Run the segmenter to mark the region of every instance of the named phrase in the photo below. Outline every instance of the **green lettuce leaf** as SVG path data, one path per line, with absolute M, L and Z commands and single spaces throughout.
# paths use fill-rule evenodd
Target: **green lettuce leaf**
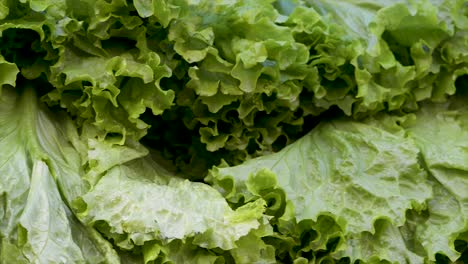
M 353 254 L 343 254 L 356 259 L 370 261 L 375 256 L 392 261 L 399 261 L 401 252 L 386 256 L 374 250 L 365 253 L 367 241 L 366 233 L 375 235 L 379 241 L 387 237 L 385 233 L 394 234 L 393 228 L 404 225 L 406 218 L 406 211 L 412 209 L 419 211 L 423 209 L 425 201 L 432 196 L 431 185 L 427 183 L 427 174 L 418 164 L 418 150 L 412 140 L 399 135 L 394 135 L 372 126 L 347 120 L 324 122 L 303 138 L 278 153 L 247 161 L 238 166 L 214 169 L 208 178 L 230 202 L 236 203 L 243 199 L 247 201 L 263 197 L 269 204 L 286 203 L 285 214 L 280 217 L 287 221 L 297 218 L 298 222 L 309 219 L 316 222 L 320 216 L 329 215 L 338 224 L 344 237 L 345 244 Z M 278 188 L 285 191 L 286 200 L 277 199 L 269 200 L 273 191 Z M 385 240 L 396 242 L 395 249 L 404 247 L 404 240 L 400 237 L 400 242 L 389 237 Z M 409 251 L 409 258 L 421 259 Z M 384 250 L 386 243 L 374 247 Z M 330 231 L 326 227 L 325 230 L 317 229 L 318 233 Z M 380 218 L 385 224 L 375 223 Z
M 19 72 L 18 68 L 17 67 L 14 63 L 10 63 L 4 60 L 4 58 L 0 56 L 0 73 L 1 71 L 0 80 L 0 95 L 1 93 L 1 86 L 2 88 L 4 84 L 10 84 L 8 85 L 14 86 L 16 81 L 16 77 Z
M 434 198 L 428 201 L 428 212 L 422 215 L 414 214 L 410 220 L 412 228 L 411 239 L 422 241 L 422 247 L 427 251 L 431 261 L 435 260 L 433 256 L 437 253 L 442 253 L 454 261 L 459 257 L 460 253 L 456 251 L 454 243 L 460 234 L 466 231 L 468 227 L 468 180 L 468 131 L 468 108 L 466 104 L 466 96 L 459 96 L 444 104 L 427 104 L 422 107 L 413 122 L 408 122 L 403 126 L 408 130 L 408 135 L 415 139 L 416 145 L 420 148 L 425 167 L 430 172 L 434 191 Z
M 10 86 L 4 86 L 1 98 L 0 111 L 0 123 L 2 128 L 0 134 L 0 147 L 2 151 L 0 158 L 0 173 L 3 178 L 0 184 L 1 201 L 4 205 L 0 211 L 1 219 L 0 229 L 2 245 L 0 256 L 1 263 L 61 263 L 65 262 L 80 263 L 120 263 L 119 258 L 108 241 L 104 240 L 100 234 L 79 222 L 70 209 L 71 202 L 85 191 L 80 178 L 80 158 L 69 142 L 67 128 L 71 121 L 60 115 L 52 115 L 41 106 L 31 87 L 26 87 L 20 95 Z
M 0 176 L 0 203 L 0 263 L 434 263 L 466 262 L 468 250 L 467 111 L 465 104 L 468 69 L 468 7 L 465 0 L 332 1 L 316 0 L 66 0 L 0 0 Z
M 247 204 L 233 211 L 222 196 L 214 189 L 203 183 L 196 183 L 176 177 L 153 161 L 146 157 L 115 166 L 106 171 L 92 189 L 81 197 L 86 206 L 80 214 L 80 219 L 87 223 L 95 225 L 100 231 L 113 238 L 116 244 L 122 248 L 131 249 L 136 245 L 141 247 L 145 242 L 154 240 L 165 241 L 193 239 L 192 243 L 204 248 L 218 248 L 229 250 L 235 247 L 235 242 L 260 226 L 259 220 L 262 216 L 265 203 L 261 200 Z
M 278 153 L 250 160 L 238 166 L 214 168 L 207 178 L 232 204 L 240 205 L 246 201 L 264 199 L 269 206 L 266 211 L 278 219 L 271 223 L 278 227 L 278 233 L 264 237 L 277 248 L 285 248 L 276 254 L 300 261 L 305 252 L 327 252 L 332 259 L 348 258 L 372 263 L 386 260 L 397 263 L 423 263 L 435 261 L 442 256 L 454 262 L 460 257 L 461 250 L 456 248 L 457 241 L 463 241 L 463 233 L 468 229 L 467 202 L 466 193 L 467 185 L 466 150 L 468 119 L 465 97 L 461 95 L 444 104 L 424 103 L 418 113 L 404 116 L 379 115 L 361 122 L 338 120 L 323 122 L 303 138 Z M 278 195 L 278 190 L 284 191 L 285 197 Z M 310 234 L 308 240 L 304 241 L 305 234 Z
M 239 166 L 213 169 L 211 176 L 226 198 L 234 202 L 243 197 L 248 199 L 260 189 L 275 188 L 282 188 L 294 209 L 294 215 L 298 220 L 309 219 L 317 220 L 321 214 L 332 214 L 343 229 L 353 233 L 373 230 L 373 222 L 378 218 L 386 218 L 398 225 L 404 224 L 405 211 L 410 208 L 421 208 L 425 200 L 431 196 L 431 185 L 425 184 L 426 174 L 417 163 L 418 150 L 410 139 L 393 135 L 382 130 L 360 123 L 344 120 L 324 123 L 300 140 L 277 153 L 248 161 Z M 266 184 L 267 179 L 270 183 Z
M 123 145 L 109 137 L 105 141 L 92 134 L 101 131 L 93 126 L 79 134 L 70 119 L 62 113 L 51 113 L 40 104 L 32 89 L 33 84 L 25 83 L 24 91 L 18 93 L 12 86 L 4 86 L 1 99 L 0 118 L 1 125 L 0 146 L 5 150 L 0 157 L 2 161 L 0 171 L 5 177 L 0 186 L 2 203 L 6 205 L 0 212 L 2 216 L 1 227 L 2 244 L 0 255 L 1 263 L 64 263 L 121 263 L 120 256 L 129 257 L 136 254 L 148 261 L 164 260 L 176 263 L 184 263 L 196 260 L 200 263 L 214 263 L 224 258 L 245 259 L 248 252 L 250 259 L 274 261 L 274 249 L 261 243 L 260 236 L 271 232 L 271 227 L 263 217 L 265 202 L 259 199 L 233 210 L 219 193 L 209 185 L 189 181 L 176 176 L 159 165 L 144 147 L 136 143 Z M 111 239 L 121 251 L 135 251 L 128 256 L 114 249 L 109 241 L 103 238 Z M 258 242 L 258 247 L 252 248 L 249 244 Z M 217 250 L 211 253 L 208 249 Z
M 247 159 L 275 152 L 303 136 L 310 127 L 310 118 L 325 111 L 334 112 L 340 111 L 356 117 L 366 116 L 383 110 L 394 111 L 416 111 L 418 102 L 430 98 L 435 101 L 442 101 L 454 93 L 456 79 L 466 73 L 465 60 L 466 21 L 462 14 L 466 8 L 461 1 L 366 1 L 267 1 L 219 1 L 215 3 L 207 1 L 189 2 L 171 1 L 172 7 L 180 11 L 168 26 L 168 38 L 173 45 L 174 51 L 186 61 L 185 78 L 177 78 L 181 85 L 176 93 L 177 101 L 173 113 L 180 113 L 178 119 L 184 119 L 185 134 L 194 134 L 214 156 L 222 156 L 229 165 L 236 165 Z M 191 160 L 204 151 L 197 151 L 183 161 L 195 167 Z M 223 154 L 224 150 L 235 151 L 234 155 Z M 150 1 L 147 8 L 152 9 L 156 1 Z M 148 15 L 158 16 L 152 11 Z
M 170 70 L 166 67 L 159 65 L 160 61 L 159 57 L 153 52 L 146 63 L 139 62 L 129 53 L 118 53 L 114 56 L 104 57 L 93 57 L 83 58 L 70 50 L 65 50 L 59 62 L 51 68 L 51 75 L 56 79 L 52 82 L 58 89 L 48 95 L 48 101 L 53 104 L 58 99 L 74 114 L 78 115 L 84 122 L 89 122 L 98 128 L 108 133 L 114 133 L 121 134 L 124 141 L 128 137 L 135 139 L 139 139 L 146 134 L 147 124 L 138 118 L 149 108 L 153 114 L 158 115 L 171 106 L 175 94 L 171 91 L 163 91 L 159 86 L 159 80 L 164 77 L 170 75 Z
M 166 263 L 195 263 L 199 264 L 208 263 L 223 263 L 224 260 L 223 256 L 218 255 L 205 249 L 198 247 L 189 242 L 185 243 L 180 240 L 175 240 L 165 244 L 159 242 L 155 242 L 145 243 L 142 254 L 143 256 L 144 263 Z

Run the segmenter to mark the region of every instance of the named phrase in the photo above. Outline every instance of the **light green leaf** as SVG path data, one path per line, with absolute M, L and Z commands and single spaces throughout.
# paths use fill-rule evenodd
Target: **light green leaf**
M 146 241 L 158 240 L 170 242 L 175 239 L 183 240 L 193 237 L 193 244 L 206 248 L 221 248 L 227 250 L 234 248 L 237 240 L 246 235 L 252 230 L 259 227 L 258 219 L 262 216 L 264 202 L 260 200 L 243 206 L 233 211 L 217 191 L 204 183 L 194 183 L 176 177 L 147 157 L 129 162 L 109 169 L 91 190 L 82 197 L 83 201 L 86 205 L 86 209 L 80 214 L 80 218 L 91 224 L 95 223 L 100 230 L 113 238 L 120 247 L 130 249 L 135 245 L 142 246 Z
M 238 166 L 213 169 L 207 179 L 232 203 L 254 200 L 259 198 L 268 199 L 275 189 L 284 190 L 286 200 L 276 199 L 282 204 L 284 214 L 279 219 L 286 228 L 288 222 L 312 220 L 312 225 L 320 238 L 308 245 L 316 250 L 322 247 L 335 237 L 343 237 L 342 245 L 336 248 L 336 256 L 344 257 L 348 256 L 365 261 L 386 260 L 397 262 L 407 258 L 413 259 L 414 263 L 422 263 L 422 258 L 406 248 L 404 239 L 395 229 L 405 224 L 407 209 L 419 212 L 424 209 L 426 200 L 432 197 L 432 188 L 427 179 L 427 175 L 418 162 L 418 150 L 414 142 L 402 134 L 392 134 L 377 127 L 348 120 L 338 120 L 322 123 L 306 136 L 277 153 L 250 160 Z M 329 216 L 337 224 L 338 230 L 330 231 L 330 224 L 321 225 L 324 216 Z M 368 248 L 368 239 L 371 238 L 384 244 L 373 244 L 373 248 Z M 394 250 L 386 250 L 390 246 Z
M 8 84 L 12 86 L 15 86 L 16 81 L 16 77 L 19 72 L 17 66 L 13 63 L 8 62 L 4 60 L 4 58 L 0 56 L 0 95 L 1 93 L 1 87 L 6 84 Z
M 213 170 L 212 175 L 215 184 L 232 179 L 232 189 L 226 189 L 220 186 L 230 200 L 236 200 L 252 191 L 247 182 L 257 182 L 260 188 L 263 184 L 261 176 L 269 170 L 276 176 L 278 187 L 284 189 L 288 200 L 292 202 L 297 220 L 308 219 L 316 220 L 322 214 L 334 216 L 343 229 L 353 233 L 373 230 L 373 222 L 378 218 L 387 218 L 398 226 L 404 223 L 406 210 L 414 207 L 421 208 L 425 200 L 431 196 L 431 187 L 425 183 L 426 175 L 417 162 L 417 149 L 412 140 L 391 134 L 371 126 L 351 121 L 342 120 L 322 124 L 303 138 L 278 153 L 247 161 L 241 165 L 228 168 L 220 168 Z
M 108 242 L 103 240 L 101 236 L 84 226 L 76 220 L 70 210 L 73 200 L 82 194 L 85 188 L 80 180 L 81 168 L 79 155 L 69 142 L 67 128 L 71 121 L 59 115 L 53 117 L 39 104 L 29 83 L 20 95 L 12 88 L 4 88 L 0 101 L 0 147 L 3 151 L 0 155 L 0 174 L 4 176 L 0 186 L 1 195 L 0 200 L 5 206 L 1 209 L 0 233 L 2 237 L 2 249 L 0 253 L 2 264 L 12 260 L 21 263 L 62 263 L 66 262 L 79 263 L 118 263 L 119 259 Z
M 399 263 L 424 264 L 424 257 L 420 256 L 408 249 L 406 242 L 397 227 L 386 220 L 380 219 L 374 223 L 375 232 L 363 232 L 360 234 L 347 236 L 346 242 L 347 246 L 345 250 L 332 255 L 338 258 L 345 257 L 349 257 L 353 263 L 356 260 L 363 260 L 367 263 L 381 263 L 386 260 L 392 263 Z
M 53 79 L 53 83 L 57 86 L 57 90 L 47 95 L 46 100 L 52 104 L 58 101 L 72 112 L 80 117 L 81 122 L 91 123 L 98 128 L 107 133 L 117 133 L 121 135 L 124 142 L 127 137 L 134 139 L 139 139 L 146 134 L 148 125 L 139 118 L 147 108 L 151 109 L 154 115 L 159 115 L 171 106 L 174 96 L 174 91 L 163 91 L 159 85 L 160 78 L 171 76 L 170 69 L 160 65 L 160 60 L 156 54 L 147 54 L 148 64 L 140 62 L 129 53 L 121 53 L 117 56 L 105 57 L 82 57 L 70 50 L 65 50 L 61 60 L 51 68 Z
M 421 107 L 421 111 L 416 114 L 416 119 L 412 122 L 403 123 L 409 134 L 413 138 L 420 149 L 424 164 L 430 173 L 434 192 L 434 198 L 429 200 L 426 214 L 419 215 L 414 212 L 409 220 L 409 224 L 414 231 L 407 238 L 420 241 L 422 246 L 427 252 L 429 259 L 433 261 L 436 253 L 442 253 L 454 261 L 461 255 L 454 249 L 454 242 L 457 237 L 468 228 L 468 123 L 468 109 L 466 105 L 466 95 L 457 97 L 444 104 L 426 104 Z

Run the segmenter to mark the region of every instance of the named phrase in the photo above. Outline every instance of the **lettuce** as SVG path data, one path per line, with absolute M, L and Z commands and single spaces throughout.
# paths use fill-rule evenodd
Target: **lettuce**
M 468 7 L 463 0 L 386 1 L 260 0 L 144 0 L 48 0 L 0 1 L 0 229 L 0 263 L 408 263 L 468 263 L 468 89 Z
M 81 223 L 70 210 L 71 202 L 86 191 L 79 175 L 82 171 L 79 156 L 68 140 L 70 136 L 69 126 L 73 127 L 70 119 L 62 115 L 53 115 L 37 103 L 37 99 L 31 87 L 26 87 L 20 96 L 12 87 L 4 88 L 1 96 L 0 121 L 2 129 L 0 136 L 0 145 L 2 150 L 0 172 L 3 176 L 0 184 L 2 208 L 0 212 L 2 217 L 1 226 L 1 244 L 0 259 L 2 263 L 82 263 L 89 262 L 100 263 L 109 262 L 117 263 L 119 259 L 111 244 L 94 229 Z
M 455 249 L 454 242 L 467 229 L 467 198 L 464 190 L 468 188 L 466 161 L 466 132 L 468 109 L 464 99 L 452 100 L 443 105 L 435 104 L 424 104 L 418 113 L 405 116 L 394 116 L 382 115 L 358 122 L 347 119 L 323 122 L 301 139 L 275 154 L 253 159 L 235 167 L 221 167 L 213 169 L 207 178 L 232 204 L 261 199 L 266 200 L 272 215 L 276 216 L 278 229 L 284 228 L 283 235 L 291 231 L 291 223 L 298 225 L 309 225 L 316 233 L 316 238 L 310 246 L 315 251 L 326 248 L 330 240 L 338 239 L 336 247 L 328 253 L 334 258 L 350 257 L 352 263 L 357 260 L 368 262 L 388 260 L 393 263 L 422 263 L 435 260 L 436 254 L 442 254 L 454 261 L 461 256 Z M 301 253 L 296 250 L 288 253 L 294 257 Z M 326 226 L 321 224 L 325 216 L 329 222 Z M 325 240 L 320 238 L 329 236 L 331 229 L 334 235 Z
M 80 139 L 73 123 L 64 113 L 50 113 L 43 104 L 39 104 L 32 88 L 27 86 L 20 94 L 11 87 L 4 87 L 0 112 L 2 131 L 0 139 L 2 151 L 0 172 L 7 177 L 2 179 L 2 223 L 1 227 L 2 247 L 0 258 L 3 263 L 120 263 L 118 253 L 104 237 L 112 240 L 121 250 L 131 250 L 138 246 L 144 258 L 149 261 L 157 258 L 161 249 L 178 252 L 177 247 L 185 247 L 194 256 L 215 261 L 217 257 L 204 249 L 217 248 L 227 250 L 237 248 L 236 241 L 259 228 L 263 222 L 264 201 L 260 200 L 232 210 L 225 199 L 214 189 L 203 183 L 191 182 L 175 176 L 161 167 L 147 155 L 147 150 L 137 144 L 133 148 L 128 145 L 111 148 L 103 142 L 94 143 L 89 131 L 86 138 Z M 168 252 L 166 258 L 173 261 L 179 259 L 178 254 Z M 88 169 L 82 169 L 82 157 L 87 158 Z M 193 244 L 200 248 L 190 248 Z

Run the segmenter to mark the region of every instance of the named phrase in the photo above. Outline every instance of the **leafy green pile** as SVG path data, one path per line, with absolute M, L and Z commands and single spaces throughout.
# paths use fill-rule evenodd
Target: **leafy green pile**
M 260 0 L 128 0 L 5 0 L 0 2 L 0 211 L 0 263 L 434 263 L 468 263 L 468 4 L 463 0 L 390 1 Z

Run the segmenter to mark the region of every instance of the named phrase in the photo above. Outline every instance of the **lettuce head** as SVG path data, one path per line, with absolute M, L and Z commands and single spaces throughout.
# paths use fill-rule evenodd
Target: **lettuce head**
M 321 0 L 42 0 L 0 1 L 0 263 L 182 263 L 259 263 L 409 263 L 468 263 L 468 3 L 464 0 L 385 1 Z

